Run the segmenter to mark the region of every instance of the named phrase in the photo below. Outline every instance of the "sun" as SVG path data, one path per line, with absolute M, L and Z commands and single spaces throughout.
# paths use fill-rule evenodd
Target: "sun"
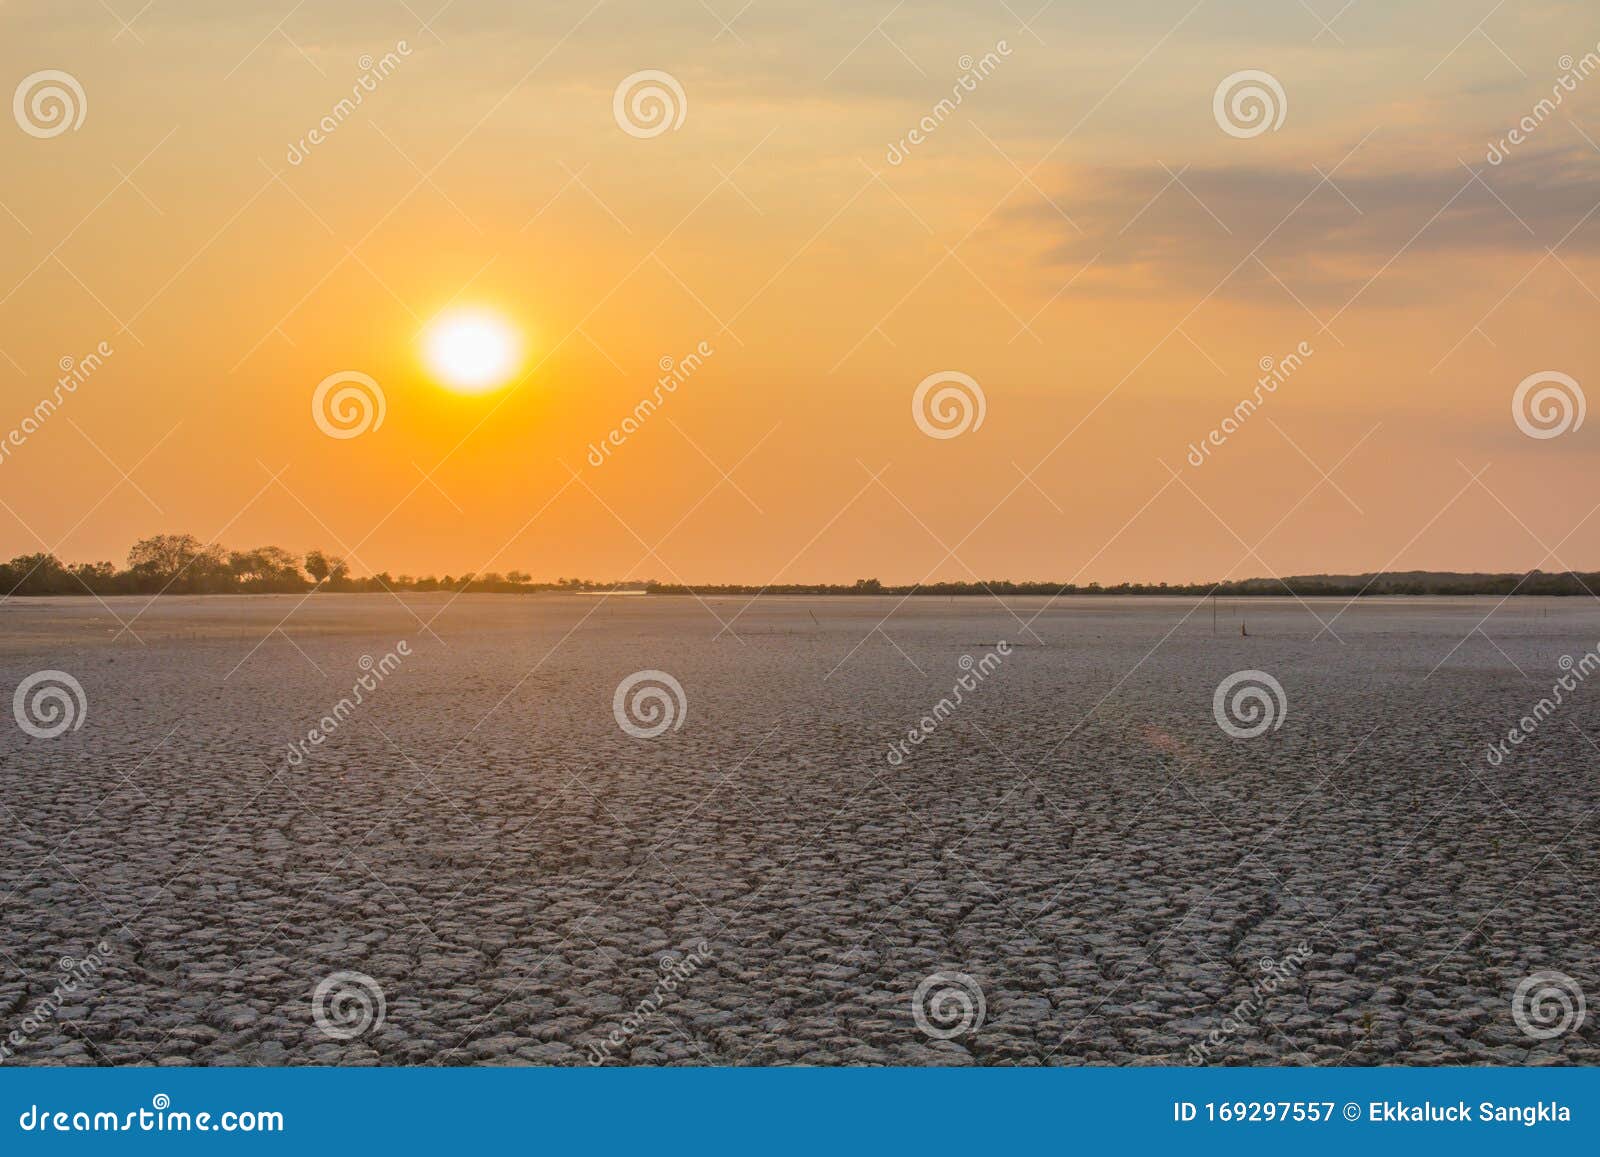
M 476 393 L 493 389 L 505 383 L 516 370 L 521 358 L 521 341 L 515 328 L 502 317 L 491 312 L 473 309 L 452 311 L 436 317 L 422 332 L 423 357 L 429 369 L 443 385 L 462 393 Z

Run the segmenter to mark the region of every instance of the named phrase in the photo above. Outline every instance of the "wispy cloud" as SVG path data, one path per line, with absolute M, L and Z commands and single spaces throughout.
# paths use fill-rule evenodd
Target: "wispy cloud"
M 1238 265 L 1219 292 L 1231 296 L 1284 293 L 1280 278 L 1306 299 L 1347 296 L 1397 253 L 1444 259 L 1521 252 L 1594 253 L 1600 246 L 1600 166 L 1587 148 L 1529 152 L 1498 168 L 1483 164 L 1339 172 L 1326 182 L 1317 170 L 1275 166 L 1120 167 L 1077 172 L 1059 194 L 1084 232 L 1076 233 L 1047 205 L 1014 209 L 1009 218 L 1045 235 L 1040 259 L 1053 265 L 1079 266 L 1098 255 L 1094 270 L 1074 291 L 1096 293 L 1161 284 L 1183 292 L 1209 289 Z

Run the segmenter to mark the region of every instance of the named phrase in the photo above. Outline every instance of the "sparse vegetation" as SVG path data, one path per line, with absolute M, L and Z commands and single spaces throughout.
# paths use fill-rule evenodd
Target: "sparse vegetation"
M 355 578 L 346 559 L 317 548 L 299 556 L 279 546 L 262 546 L 247 550 L 229 550 L 217 543 L 206 544 L 190 534 L 161 534 L 137 541 L 129 551 L 126 568 L 119 569 L 109 561 L 68 565 L 49 553 L 18 556 L 0 566 L 0 596 L 68 596 L 72 595 L 298 593 L 313 591 L 368 592 L 395 590 L 513 593 L 562 590 L 583 592 L 613 589 L 642 589 L 643 584 L 607 584 L 575 579 L 536 583 L 523 571 L 438 577 L 392 576 L 384 572 Z
M 662 595 L 783 596 L 881 595 L 894 596 L 1036 596 L 1091 595 L 1249 598 L 1265 596 L 1593 596 L 1600 588 L 1600 572 L 1465 573 L 1416 571 L 1379 574 L 1295 576 L 1210 583 L 1123 583 L 1110 586 L 1032 581 L 942 582 L 892 586 L 867 577 L 850 584 L 713 585 L 693 586 L 652 582 L 608 582 L 564 577 L 540 583 L 523 570 L 421 577 L 383 572 L 355 578 L 346 559 L 317 548 L 301 556 L 274 545 L 234 551 L 187 534 L 159 534 L 134 543 L 124 570 L 108 561 L 67 565 L 51 554 L 21 555 L 0 566 L 0 597 L 54 595 L 301 593 L 314 590 L 361 592 L 405 590 L 498 593 L 621 591 Z

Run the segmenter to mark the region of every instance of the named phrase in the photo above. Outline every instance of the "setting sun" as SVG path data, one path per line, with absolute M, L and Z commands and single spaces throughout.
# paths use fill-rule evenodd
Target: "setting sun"
M 504 318 L 488 312 L 472 310 L 447 312 L 432 321 L 423 333 L 423 355 L 428 368 L 441 383 L 460 392 L 475 393 L 492 389 L 505 383 L 517 367 L 521 354 L 521 342 L 515 330 Z

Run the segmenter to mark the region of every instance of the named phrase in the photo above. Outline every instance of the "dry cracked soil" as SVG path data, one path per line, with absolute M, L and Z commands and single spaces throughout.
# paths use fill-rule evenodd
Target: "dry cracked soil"
M 0 606 L 0 691 L 39 671 L 65 671 L 84 689 L 73 727 L 50 739 L 0 727 L 0 1034 L 15 1063 L 66 1064 L 1357 1064 L 1600 1063 L 1600 1031 L 1536 992 L 1526 1032 L 1516 990 L 1530 974 L 1561 973 L 1568 997 L 1600 994 L 1599 687 L 1582 683 L 1497 763 L 1487 753 L 1600 638 L 1600 615 L 1587 600 L 1262 600 L 788 599 L 320 594 L 312 597 L 8 600 Z M 1241 739 L 1218 726 L 1213 692 L 1235 671 L 1268 672 L 1284 690 L 1264 733 Z M 667 730 L 643 739 L 619 726 L 613 695 L 632 673 L 668 672 Z

